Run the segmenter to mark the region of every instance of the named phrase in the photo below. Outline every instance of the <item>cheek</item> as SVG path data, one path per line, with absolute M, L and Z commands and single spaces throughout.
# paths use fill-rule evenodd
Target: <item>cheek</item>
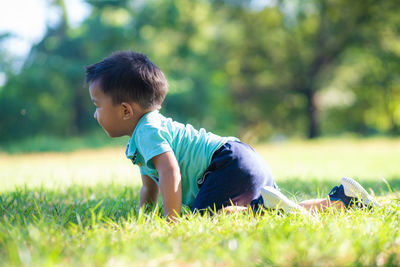
M 96 110 L 94 114 L 95 119 L 97 120 L 99 124 L 102 124 L 102 122 L 104 119 L 102 115 L 102 114 L 103 113 L 98 110 Z
M 109 118 L 109 114 L 106 113 L 108 112 L 103 112 L 98 110 L 95 114 L 98 122 L 103 128 L 110 128 L 110 125 L 112 125 L 113 120 Z

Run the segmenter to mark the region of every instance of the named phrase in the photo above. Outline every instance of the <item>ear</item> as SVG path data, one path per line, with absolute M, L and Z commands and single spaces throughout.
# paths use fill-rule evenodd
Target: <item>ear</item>
M 133 106 L 129 103 L 125 102 L 122 102 L 121 105 L 123 116 L 123 120 L 127 120 L 131 118 L 132 118 L 133 114 L 134 114 L 134 110 Z

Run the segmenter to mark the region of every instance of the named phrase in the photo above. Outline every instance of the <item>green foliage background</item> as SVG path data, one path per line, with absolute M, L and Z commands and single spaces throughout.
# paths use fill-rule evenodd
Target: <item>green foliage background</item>
M 57 25 L 49 28 L 41 41 L 34 46 L 20 69 L 14 67 L 16 61 L 1 44 L 10 36 L 6 34 L 0 35 L 0 72 L 5 73 L 8 81 L 0 88 L 0 141 L 4 142 L 40 135 L 65 136 L 86 134 L 98 128 L 92 117 L 93 110 L 84 81 L 84 66 L 98 61 L 116 50 L 131 49 L 145 53 L 165 72 L 170 84 L 170 91 L 162 111 L 175 119 L 225 135 L 235 135 L 250 141 L 291 136 L 314 138 L 321 135 L 335 135 L 349 132 L 364 135 L 379 134 L 396 135 L 400 133 L 400 21 L 400 3 L 396 0 L 375 1 L 371 0 L 282 0 L 262 2 L 246 0 L 195 0 L 108 1 L 85 0 L 91 7 L 91 14 L 77 27 L 70 27 L 64 0 L 49 0 L 62 14 Z

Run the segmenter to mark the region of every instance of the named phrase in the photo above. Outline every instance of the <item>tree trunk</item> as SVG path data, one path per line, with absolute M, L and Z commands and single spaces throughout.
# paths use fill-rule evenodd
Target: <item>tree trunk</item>
M 308 128 L 308 138 L 312 139 L 318 137 L 320 133 L 319 134 L 318 116 L 318 112 L 317 107 L 315 101 L 315 94 L 312 90 L 308 90 L 306 94 L 307 104 L 307 108 Z

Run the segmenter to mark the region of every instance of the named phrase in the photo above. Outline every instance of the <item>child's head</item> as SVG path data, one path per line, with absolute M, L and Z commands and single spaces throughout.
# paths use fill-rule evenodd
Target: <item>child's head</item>
M 112 98 L 113 104 L 117 105 L 123 102 L 134 102 L 140 106 L 145 110 L 151 110 L 160 109 L 168 89 L 168 85 L 165 77 L 162 71 L 143 54 L 132 51 L 121 51 L 113 53 L 111 56 L 105 58 L 99 62 L 86 67 L 86 83 L 98 82 L 100 87 L 104 93 Z
M 92 101 L 96 107 L 94 116 L 102 127 L 110 137 L 116 137 L 132 134 L 138 120 L 147 112 L 161 108 L 163 101 L 168 90 L 167 82 L 163 73 L 145 55 L 131 51 L 117 52 L 97 63 L 86 67 L 86 81 L 90 84 L 89 89 Z

